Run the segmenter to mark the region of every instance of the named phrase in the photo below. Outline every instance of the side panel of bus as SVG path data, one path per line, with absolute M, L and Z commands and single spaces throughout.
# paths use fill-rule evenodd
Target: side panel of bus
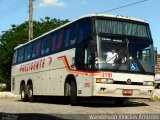
M 26 86 L 29 80 L 31 80 L 33 85 L 33 89 L 34 95 L 47 95 L 51 96 L 54 95 L 59 96 L 63 96 L 64 94 L 64 86 L 66 78 L 69 74 L 73 74 L 75 76 L 77 87 L 77 95 L 80 96 L 92 96 L 92 91 L 93 87 L 92 86 L 93 78 L 91 73 L 87 74 L 87 72 L 85 72 L 79 71 L 74 68 L 71 68 L 72 63 L 75 55 L 75 48 L 59 53 L 45 57 L 41 58 L 14 66 L 12 68 L 12 92 L 16 94 L 20 94 L 20 86 L 22 81 L 24 81 Z

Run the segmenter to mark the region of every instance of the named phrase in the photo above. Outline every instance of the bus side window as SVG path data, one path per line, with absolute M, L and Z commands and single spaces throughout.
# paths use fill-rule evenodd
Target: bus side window
M 25 60 L 27 60 L 31 58 L 31 54 L 32 44 L 28 44 L 25 48 L 25 58 L 24 56 Z
M 13 61 L 12 64 L 16 64 L 17 62 L 17 60 L 18 50 L 15 50 L 14 53 L 13 57 Z
M 49 52 L 50 42 L 49 36 L 48 36 L 42 39 L 41 55 L 47 54 Z
M 84 18 L 86 19 L 82 19 L 80 22 L 79 20 L 78 29 L 77 39 L 78 43 L 83 41 L 89 38 L 90 36 L 91 38 L 91 20 L 88 18 Z
M 64 31 L 64 46 L 65 48 L 69 46 L 69 41 L 70 29 L 69 28 L 65 28 Z
M 76 36 L 77 24 L 73 24 L 70 26 L 70 30 L 69 41 L 69 45 L 74 45 L 76 41 Z
M 57 32 L 57 35 L 56 46 L 57 44 L 56 49 L 58 50 L 62 48 L 63 42 L 63 30 L 59 30 L 61 31 Z
M 40 50 L 41 46 L 39 45 L 41 45 L 41 41 L 39 40 L 35 41 L 33 44 L 32 57 L 33 58 L 34 58 L 40 55 Z
M 142 60 L 145 61 L 149 61 L 151 58 L 150 53 L 150 49 L 143 49 L 142 54 Z
M 56 34 L 53 34 L 51 41 L 51 45 L 52 43 L 51 47 L 51 51 L 54 52 L 56 49 L 56 37 L 57 39 Z
M 69 46 L 74 45 L 76 41 L 76 34 L 77 24 L 73 23 L 75 24 L 72 24 L 68 27 L 64 29 L 64 46 L 65 48 Z
M 18 52 L 18 63 L 22 62 L 24 58 L 24 47 L 23 47 L 19 49 Z

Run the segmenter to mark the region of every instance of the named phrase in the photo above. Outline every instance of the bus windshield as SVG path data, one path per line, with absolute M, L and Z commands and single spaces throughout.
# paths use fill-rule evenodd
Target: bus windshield
M 136 23 L 132 21 L 123 21 L 105 19 L 99 18 L 100 19 L 96 19 L 95 22 L 96 32 L 99 33 L 115 34 L 116 35 L 125 35 L 130 36 L 141 37 L 151 39 L 151 33 L 149 27 L 150 26 L 146 23 Z
M 98 50 L 97 57 L 95 61 L 97 69 L 105 70 L 118 71 L 125 71 L 143 73 L 154 73 L 154 63 L 152 51 L 153 51 L 152 43 L 149 41 L 145 41 L 141 40 L 124 38 L 120 37 L 104 37 L 104 36 L 98 38 L 98 44 L 97 46 Z
M 118 71 L 142 73 L 154 73 L 154 61 L 152 41 L 151 33 L 149 27 L 150 26 L 146 23 L 133 21 L 132 20 L 128 21 L 127 20 L 99 18 L 98 17 L 95 21 L 95 28 L 98 35 L 97 40 L 97 52 L 95 55 L 95 65 L 97 69 L 113 71 Z

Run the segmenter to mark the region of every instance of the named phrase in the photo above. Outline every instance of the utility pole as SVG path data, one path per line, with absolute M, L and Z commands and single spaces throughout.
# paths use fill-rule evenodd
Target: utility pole
M 29 0 L 29 41 L 33 39 L 33 17 L 32 19 L 33 15 L 33 0 Z

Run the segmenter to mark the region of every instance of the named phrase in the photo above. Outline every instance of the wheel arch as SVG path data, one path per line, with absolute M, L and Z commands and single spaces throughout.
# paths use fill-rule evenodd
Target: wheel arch
M 27 86 L 30 85 L 34 86 L 33 85 L 33 83 L 31 79 L 30 78 L 27 82 Z
M 69 76 L 68 74 L 65 80 L 64 84 L 65 86 L 65 83 L 71 83 L 71 81 L 74 81 L 77 87 L 76 79 L 74 75 L 73 74 L 69 74 Z
M 65 87 L 66 83 L 69 83 L 71 86 L 71 81 L 74 81 L 77 89 L 77 84 L 75 76 L 72 74 L 71 74 L 67 75 L 67 76 L 64 83 L 64 94 L 65 92 Z

